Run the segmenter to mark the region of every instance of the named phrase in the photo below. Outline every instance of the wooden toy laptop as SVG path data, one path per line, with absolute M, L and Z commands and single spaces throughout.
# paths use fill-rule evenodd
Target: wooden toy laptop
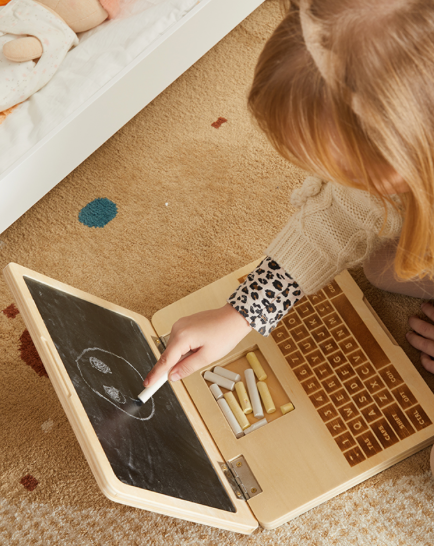
M 164 385 L 144 406 L 134 404 L 144 378 L 155 363 L 175 321 L 182 316 L 223 305 L 227 297 L 256 265 L 257 261 L 155 313 L 151 323 L 142 316 L 12 263 L 3 272 L 63 407 L 101 490 L 108 498 L 121 503 L 249 535 L 259 525 L 273 529 L 433 443 L 434 439 L 434 396 L 401 349 L 363 299 L 363 294 L 346 271 L 321 291 L 298 302 L 267 339 L 252 331 L 227 357 L 179 382 Z M 217 365 L 241 374 L 249 366 L 245 354 L 254 352 L 268 375 L 267 382 L 276 407 L 292 403 L 294 410 L 284 414 L 279 410 L 265 415 L 268 424 L 237 439 L 202 374 Z

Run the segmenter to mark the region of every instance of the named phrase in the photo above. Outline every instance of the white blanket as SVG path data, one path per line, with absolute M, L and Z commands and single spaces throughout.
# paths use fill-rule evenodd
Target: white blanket
M 117 18 L 106 22 L 94 29 L 80 35 L 80 44 L 68 53 L 62 64 L 50 82 L 12 112 L 0 126 L 0 175 L 42 139 L 62 123 L 133 60 L 149 45 L 179 20 L 195 6 L 198 0 L 138 0 L 131 7 L 131 16 L 125 11 Z
M 33 0 L 13 0 L 8 4 L 0 12 L 0 111 L 6 110 L 25 100 L 44 86 L 50 81 L 72 46 L 77 46 L 79 42 L 77 36 L 64 21 Z M 32 60 L 19 63 L 9 61 L 3 54 L 3 45 L 27 35 L 38 38 L 42 45 L 43 52 L 37 63 Z

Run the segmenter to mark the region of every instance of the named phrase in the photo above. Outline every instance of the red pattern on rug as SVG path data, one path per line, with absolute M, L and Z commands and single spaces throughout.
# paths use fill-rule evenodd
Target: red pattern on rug
M 20 353 L 21 359 L 35 371 L 39 376 L 43 376 L 48 377 L 48 375 L 30 336 L 28 331 L 26 328 L 20 338 Z
M 16 307 L 14 303 L 13 303 L 9 305 L 9 306 L 2 310 L 2 311 L 7 317 L 12 319 L 16 317 L 19 313 L 19 311 L 17 307 Z
M 29 474 L 25 475 L 20 481 L 21 484 L 29 491 L 33 491 L 37 486 L 39 482 L 36 478 Z
M 224 123 L 227 122 L 227 119 L 223 117 L 219 117 L 216 121 L 211 124 L 211 126 L 217 129 L 221 127 L 220 126 Z

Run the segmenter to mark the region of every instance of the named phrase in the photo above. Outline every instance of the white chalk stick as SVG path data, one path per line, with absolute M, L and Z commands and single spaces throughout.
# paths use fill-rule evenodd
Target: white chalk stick
M 220 388 L 217 384 L 212 384 L 211 386 L 210 384 L 210 389 L 216 400 L 223 398 L 223 394 Z
M 209 371 L 204 372 L 204 379 L 208 381 L 216 384 L 228 390 L 233 391 L 235 384 L 234 382 L 222 376 Z
M 150 399 L 156 392 L 158 390 L 164 385 L 164 383 L 168 381 L 168 373 L 170 372 L 166 372 L 163 376 L 158 379 L 156 383 L 151 386 L 144 389 L 138 396 L 139 399 L 144 403 Z
M 225 399 L 223 397 L 222 399 L 216 400 L 221 410 L 229 424 L 234 433 L 237 439 L 244 435 L 244 433 Z
M 236 373 L 219 366 L 215 366 L 217 367 L 214 367 L 213 372 L 234 382 L 235 383 L 240 381 L 241 380 L 241 376 L 240 375 Z
M 254 431 L 263 426 L 267 424 L 267 420 L 264 418 L 256 423 L 252 424 L 249 428 L 245 429 L 244 433 L 247 434 Z
M 255 418 L 260 419 L 264 418 L 264 415 L 258 390 L 256 384 L 256 378 L 253 369 L 246 369 L 244 373 L 250 400 Z

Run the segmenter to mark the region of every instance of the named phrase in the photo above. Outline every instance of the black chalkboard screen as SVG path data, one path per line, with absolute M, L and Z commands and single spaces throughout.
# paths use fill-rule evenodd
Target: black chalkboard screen
M 106 455 L 117 478 L 125 484 L 230 512 L 236 511 L 189 421 L 169 384 L 164 385 L 145 405 L 139 405 L 134 402 L 142 388 L 143 379 L 155 363 L 156 359 L 137 323 L 130 318 L 27 277 L 23 277 Z

